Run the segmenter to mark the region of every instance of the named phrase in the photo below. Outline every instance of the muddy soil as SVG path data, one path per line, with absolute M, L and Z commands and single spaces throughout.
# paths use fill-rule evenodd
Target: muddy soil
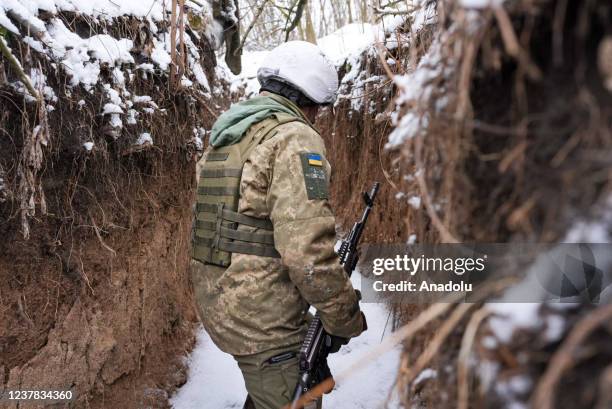
M 371 100 L 363 102 L 363 106 L 372 106 L 371 112 L 356 112 L 350 108 L 350 101 L 341 102 L 333 111 L 328 107 L 319 115 L 316 125 L 320 130 L 327 148 L 327 155 L 332 167 L 330 195 L 338 223 L 345 232 L 360 218 L 363 211 L 362 192 L 369 191 L 376 180 L 381 185 L 374 208 L 364 233 L 363 242 L 380 243 L 406 242 L 410 231 L 405 219 L 407 205 L 405 201 L 399 201 L 396 197 L 399 191 L 397 187 L 401 172 L 398 162 L 398 155 L 383 149 L 392 128 L 388 121 L 377 121 L 374 113 L 384 111 L 391 100 L 393 89 L 386 87 L 375 93 L 370 90 L 365 92 L 372 92 Z
M 88 209 L 85 216 L 75 216 L 66 224 L 71 209 L 63 208 L 58 196 L 59 207 L 51 206 L 52 215 L 34 224 L 32 237 L 26 242 L 10 221 L 0 224 L 0 234 L 6 239 L 0 258 L 0 290 L 2 305 L 0 325 L 3 380 L 6 389 L 72 389 L 76 397 L 75 407 L 165 407 L 167 392 L 185 381 L 185 369 L 179 358 L 193 346 L 193 329 L 196 319 L 186 274 L 190 249 L 189 245 L 194 163 L 176 156 L 135 177 L 130 171 L 116 176 L 114 182 L 122 187 L 122 197 L 107 197 L 91 200 L 83 196 L 72 202 L 74 206 Z
M 118 136 L 109 132 L 108 117 L 100 114 L 106 101 L 102 86 L 94 87 L 91 92 L 67 86 L 71 79 L 34 53 L 27 63 L 42 67 L 59 100 L 48 116 L 50 143 L 42 148 L 41 185 L 48 211 L 44 214 L 42 201 L 36 201 L 36 214 L 30 218 L 30 238 L 24 239 L 20 214 L 19 165 L 27 139 L 37 124 L 36 104 L 28 103 L 6 83 L 0 86 L 0 130 L 0 176 L 3 180 L 3 194 L 0 198 L 0 366 L 0 389 L 73 390 L 74 400 L 56 407 L 93 408 L 166 408 L 172 391 L 187 380 L 184 357 L 193 347 L 197 318 L 187 274 L 190 257 L 192 206 L 194 200 L 196 151 L 191 141 L 195 127 L 209 128 L 216 114 L 208 104 L 220 110 L 228 105 L 220 85 L 213 104 L 192 89 L 171 90 L 164 75 L 136 75 L 129 83 L 131 93 L 151 96 L 160 108 L 160 114 L 142 117 L 137 125 L 123 128 Z M 222 83 L 213 73 L 216 62 L 213 50 L 203 38 L 200 50 L 208 79 Z M 151 146 L 137 146 L 134 142 L 142 132 L 150 132 L 154 142 Z M 112 83 L 111 70 L 104 66 L 100 74 L 103 82 Z M 16 75 L 5 65 L 0 67 L 11 81 Z M 126 30 L 137 24 L 130 19 L 119 23 Z M 85 150 L 83 141 L 94 141 L 93 149 Z M 23 45 L 11 38 L 10 45 L 16 50 Z

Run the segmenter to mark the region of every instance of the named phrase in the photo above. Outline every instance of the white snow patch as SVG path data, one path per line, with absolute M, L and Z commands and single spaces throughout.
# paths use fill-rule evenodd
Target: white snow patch
M 176 409 L 190 409 L 213 408 L 217 409 L 232 408 L 241 408 L 247 394 L 243 379 L 235 360 L 229 355 L 223 352 L 216 347 L 205 330 L 201 328 L 198 332 L 196 345 L 187 361 L 189 368 L 189 376 L 186 384 L 182 386 L 170 400 L 172 407 Z
M 162 2 L 158 0 L 80 0 L 76 1 L 72 0 L 3 0 L 0 6 L 0 23 L 6 26 L 2 20 L 6 18 L 6 13 L 10 11 L 27 21 L 40 31 L 44 31 L 44 23 L 36 17 L 39 9 L 55 13 L 59 11 L 69 11 L 82 13 L 98 19 L 109 21 L 114 18 L 126 15 L 147 19 L 155 27 L 152 21 L 162 21 L 171 9 L 171 2 Z M 17 29 L 9 20 L 8 29 L 16 33 Z M 210 8 L 203 8 L 202 12 L 208 12 Z
M 134 64 L 134 58 L 131 53 L 134 44 L 131 38 L 116 38 L 108 34 L 98 34 L 84 38 L 69 29 L 57 15 L 62 10 L 87 16 L 92 23 L 102 20 L 107 23 L 112 23 L 114 18 L 128 15 L 145 21 L 155 36 L 151 59 L 163 70 L 167 69 L 170 62 L 168 33 L 160 31 L 154 21 L 166 21 L 173 3 L 156 0 L 78 0 L 2 0 L 0 4 L 0 24 L 17 35 L 23 35 L 23 41 L 33 49 L 47 56 L 69 74 L 71 87 L 81 85 L 89 92 L 100 80 L 101 65 L 112 67 L 113 82 L 124 87 L 127 75 L 122 71 L 122 64 Z M 198 69 L 199 63 L 194 61 L 194 57 L 199 58 L 198 48 L 191 38 L 190 34 L 186 33 L 185 42 L 190 59 L 190 68 L 203 88 L 209 90 Z M 197 12 L 207 23 L 213 21 L 211 8 L 207 2 L 200 6 L 190 5 L 191 10 Z M 28 28 L 28 32 L 22 34 L 11 19 L 18 21 Z M 153 70 L 153 64 L 145 63 L 137 67 L 147 72 Z M 37 15 L 42 11 L 48 12 L 51 16 L 43 21 Z M 213 30 L 214 24 L 209 24 L 205 35 L 210 36 L 209 30 Z M 129 69 L 125 69 L 130 79 L 134 76 Z
M 185 87 L 191 87 L 193 84 L 193 82 L 186 77 L 184 75 L 181 79 L 181 85 Z
M 482 338 L 481 342 L 482 346 L 483 346 L 488 349 L 494 349 L 498 347 L 498 342 L 496 338 L 492 336 L 486 336 Z
M 119 63 L 133 63 L 134 60 L 130 53 L 130 51 L 133 46 L 133 41 L 129 39 L 120 39 L 118 40 L 106 34 L 99 34 L 88 38 L 85 43 L 88 50 L 92 55 L 95 58 L 104 63 L 112 65 Z
M 133 95 L 132 100 L 135 103 L 148 103 L 152 101 L 152 99 L 150 96 L 146 95 L 141 95 L 143 96 L 137 95 Z
M 459 4 L 463 7 L 468 8 L 480 8 L 495 7 L 500 6 L 503 2 L 505 0 L 459 0 Z
M 416 210 L 418 210 L 421 206 L 421 198 L 418 196 L 413 196 L 408 199 L 408 204 L 413 208 Z
M 539 314 L 541 303 L 507 303 L 501 302 L 499 303 L 487 303 L 487 307 L 495 314 L 489 321 L 489 325 L 493 333 L 500 342 L 507 343 L 511 340 L 512 336 L 517 329 L 526 329 L 539 327 L 541 324 Z
M 198 136 L 194 136 L 193 141 L 196 148 L 199 151 L 203 150 L 204 147 L 202 139 Z
M 512 400 L 518 395 L 523 395 L 530 391 L 533 384 L 531 380 L 528 376 L 522 375 L 515 375 L 506 380 L 498 380 L 497 384 L 495 385 L 495 389 L 498 395 L 499 395 L 507 400 Z
M 248 98 L 258 93 L 260 88 L 259 82 L 257 79 L 257 71 L 270 51 L 252 51 L 246 52 L 242 55 L 242 72 L 237 76 L 233 75 L 223 60 L 220 59 L 218 69 L 222 69 L 226 78 L 230 83 L 230 92 L 234 93 L 239 91 L 241 87 L 244 87 L 245 98 Z
M 431 379 L 435 379 L 437 376 L 437 371 L 428 367 L 420 372 L 413 382 L 414 387 L 415 386 L 426 380 Z
M 137 121 L 136 119 L 139 114 L 136 110 L 132 109 L 129 109 L 127 113 L 127 122 L 129 125 L 133 125 L 137 123 Z
M 435 79 L 441 76 L 445 66 L 442 56 L 440 40 L 436 39 L 427 52 L 421 59 L 416 69 L 411 73 L 404 75 L 396 75 L 393 80 L 400 90 L 399 96 L 396 100 L 397 107 L 391 117 L 395 129 L 389 134 L 388 143 L 384 146 L 388 149 L 399 146 L 407 140 L 423 133 L 429 124 L 428 103 L 432 96 L 434 89 L 433 84 Z M 409 108 L 400 118 L 399 111 L 405 103 Z M 435 109 L 442 110 L 446 105 L 438 102 Z
M 56 102 L 58 99 L 53 88 L 47 85 L 47 78 L 45 74 L 41 70 L 37 68 L 30 69 L 30 78 L 32 82 L 33 87 L 38 90 L 42 90 L 43 95 L 46 101 L 51 102 Z
M 5 11 L 1 9 L 0 14 L 0 24 L 8 30 L 16 34 L 20 33 L 19 32 L 18 28 L 15 26 L 5 13 Z
M 117 105 L 113 103 L 106 103 L 104 106 L 102 114 L 122 114 L 123 112 L 122 108 Z
M 24 43 L 28 44 L 31 48 L 38 52 L 42 53 L 44 52 L 44 48 L 42 43 L 29 36 L 25 36 L 27 37 L 23 37 L 23 39 Z M 0 20 L 0 24 L 2 24 L 1 22 Z
M 609 195 L 599 210 L 599 214 L 596 220 L 581 220 L 575 223 L 568 231 L 563 241 L 565 243 L 608 243 L 612 242 L 612 195 Z
M 481 383 L 483 392 L 489 391 L 491 387 L 496 381 L 497 375 L 499 371 L 500 367 L 498 362 L 493 361 L 485 360 L 480 362 L 476 367 L 476 372 Z
M 208 91 L 210 91 L 210 86 L 207 78 L 204 72 L 202 67 L 199 63 L 193 62 L 191 66 L 192 71 L 197 81 Z
M 123 72 L 119 67 L 115 67 L 112 72 L 113 82 L 122 88 L 125 87 L 125 76 Z
M 169 42 L 165 39 L 167 36 L 165 32 L 162 36 L 163 37 L 162 41 L 158 40 L 157 38 L 153 38 L 154 47 L 151 53 L 151 59 L 163 70 L 167 70 L 169 65 L 172 60 L 169 52 L 170 48 Z
M 153 140 L 151 135 L 149 134 L 151 133 L 143 132 L 145 133 L 141 133 L 137 141 L 136 142 L 137 145 L 142 145 L 147 144 L 151 145 L 153 144 Z
M 104 84 L 105 93 L 111 102 L 111 103 L 115 104 L 119 106 L 123 105 L 123 102 L 120 96 L 118 91 L 112 88 L 110 84 Z
M 559 315 L 548 315 L 546 318 L 545 331 L 544 336 L 547 342 L 555 342 L 561 339 L 564 333 L 566 326 L 566 322 L 565 318 Z
M 154 72 L 154 65 L 150 63 L 141 63 L 136 67 L 146 72 Z
M 205 138 L 206 134 L 206 129 L 202 127 L 197 127 L 192 129 L 193 135 L 193 142 L 197 150 L 200 151 L 204 149 L 204 145 L 203 140 Z
M 132 97 L 132 101 L 131 102 L 135 104 L 142 104 L 150 106 L 152 108 L 159 109 L 158 105 L 154 102 L 150 96 L 146 95 L 141 96 L 137 95 L 133 95 Z
M 349 56 L 361 54 L 364 50 L 377 41 L 384 38 L 384 33 L 380 26 L 367 23 L 352 23 L 344 26 L 332 33 L 317 40 L 317 44 L 330 60 L 337 65 L 343 63 Z
M 53 56 L 60 61 L 71 77 L 71 85 L 75 86 L 81 83 L 87 90 L 99 81 L 100 62 L 112 66 L 124 63 L 133 63 L 134 61 L 130 51 L 133 46 L 133 41 L 129 39 L 116 39 L 106 34 L 100 34 L 87 38 L 83 38 L 68 29 L 60 19 L 54 17 L 49 24 L 42 41 L 47 44 Z M 90 61 L 93 56 L 95 61 Z
M 332 393 L 324 397 L 323 407 L 343 409 L 376 409 L 384 407 L 384 403 L 393 388 L 400 359 L 401 347 L 396 347 L 376 361 L 372 362 L 349 378 L 343 383 L 337 385 Z M 368 321 L 368 330 L 360 336 L 352 340 L 337 353 L 330 356 L 329 363 L 332 373 L 340 373 L 357 361 L 372 348 L 381 343 L 385 336 L 390 335 L 389 318 L 389 312 L 383 303 L 361 303 L 361 307 Z M 361 288 L 361 274 L 354 273 L 351 278 L 354 288 Z M 396 396 L 392 396 L 387 408 L 392 409 L 399 408 L 399 403 Z
M 123 124 L 119 114 L 117 113 L 113 113 L 111 114 L 110 123 L 111 127 L 116 128 L 122 128 L 123 126 Z

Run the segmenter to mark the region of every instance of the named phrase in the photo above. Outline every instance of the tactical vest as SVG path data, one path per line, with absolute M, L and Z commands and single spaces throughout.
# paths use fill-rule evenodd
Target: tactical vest
M 237 212 L 240 195 L 240 183 L 244 165 L 253 149 L 263 141 L 272 137 L 276 134 L 275 128 L 282 124 L 296 121 L 305 122 L 301 119 L 288 114 L 279 113 L 251 126 L 240 142 L 232 145 L 211 149 L 205 157 L 198 184 L 197 191 L 195 230 L 193 237 L 193 258 L 202 262 L 225 267 L 229 266 L 232 252 L 267 257 L 281 258 L 274 246 L 273 226 L 271 220 L 252 217 Z

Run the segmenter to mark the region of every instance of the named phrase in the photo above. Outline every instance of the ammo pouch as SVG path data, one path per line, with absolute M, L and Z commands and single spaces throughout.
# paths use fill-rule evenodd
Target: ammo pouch
M 229 146 L 211 149 L 205 157 L 200 174 L 197 190 L 195 229 L 193 239 L 193 258 L 205 263 L 226 267 L 231 263 L 231 253 L 237 253 L 268 257 L 281 258 L 274 246 L 273 226 L 271 220 L 252 217 L 237 212 L 240 195 L 240 185 L 243 167 L 253 149 L 263 141 L 272 137 L 277 133 L 273 129 L 282 124 L 304 120 L 281 112 L 251 126 L 240 142 Z

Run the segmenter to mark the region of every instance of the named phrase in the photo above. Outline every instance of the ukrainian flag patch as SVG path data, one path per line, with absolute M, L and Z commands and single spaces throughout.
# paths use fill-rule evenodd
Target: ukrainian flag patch
M 322 167 L 323 165 L 322 159 L 321 155 L 313 153 L 309 153 L 307 157 L 308 159 L 308 164 L 312 166 L 317 166 Z
M 315 153 L 302 152 L 300 156 L 304 177 L 307 196 L 309 200 L 326 199 L 328 198 L 328 179 L 325 168 L 323 165 L 323 155 Z

